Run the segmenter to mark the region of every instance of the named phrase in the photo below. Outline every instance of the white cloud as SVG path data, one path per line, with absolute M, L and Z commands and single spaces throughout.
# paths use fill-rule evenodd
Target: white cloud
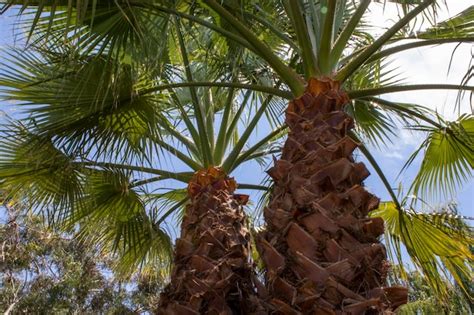
M 432 46 L 409 50 L 393 55 L 391 67 L 397 67 L 397 73 L 401 73 L 407 84 L 460 84 L 468 69 L 469 64 L 472 60 L 472 51 L 474 47 L 471 43 L 465 43 L 456 48 L 456 44 L 449 44 L 437 46 Z M 460 113 L 472 113 L 472 105 L 469 98 L 469 93 L 465 93 L 465 97 L 457 104 L 457 91 L 437 90 L 426 90 L 423 91 L 396 93 L 383 96 L 389 100 L 419 104 L 435 110 L 447 119 L 452 120 L 456 119 Z M 383 28 L 391 26 L 398 18 L 397 4 L 388 3 L 375 3 L 370 7 L 371 11 L 368 18 L 371 23 Z M 442 21 L 459 13 L 471 5 L 473 1 L 467 0 L 449 1 L 448 10 L 443 4 L 438 13 L 438 21 Z M 454 49 L 455 51 L 450 69 L 449 67 L 451 59 Z M 430 26 L 424 22 L 423 27 Z

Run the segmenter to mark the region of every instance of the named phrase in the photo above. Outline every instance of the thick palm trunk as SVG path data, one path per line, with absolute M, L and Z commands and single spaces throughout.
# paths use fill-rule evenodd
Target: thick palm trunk
M 358 145 L 346 134 L 353 126 L 353 120 L 341 110 L 348 101 L 346 94 L 340 90 L 337 82 L 311 79 L 304 95 L 290 103 L 286 113 L 286 121 L 290 129 L 281 157 L 268 172 L 275 182 L 270 202 L 264 214 L 268 227 L 258 240 L 259 250 L 267 269 L 266 278 L 269 292 L 276 312 L 282 314 L 387 314 L 407 300 L 407 289 L 400 287 L 384 288 L 388 265 L 384 246 L 377 239 L 383 232 L 383 221 L 379 218 L 367 219 L 367 213 L 377 207 L 380 200 L 363 189 L 362 182 L 369 174 L 363 163 L 355 163 L 351 153 Z
M 177 240 L 174 261 L 174 269 L 171 276 L 171 282 L 161 295 L 158 314 L 177 315 L 200 314 L 266 314 L 255 292 L 253 267 L 249 259 L 250 252 L 249 248 L 250 236 L 246 224 L 246 219 L 241 205 L 247 201 L 247 195 L 233 195 L 236 186 L 235 181 L 227 176 L 218 168 L 210 168 L 206 171 L 197 172 L 187 189 L 192 202 L 187 206 L 181 229 L 181 237 Z

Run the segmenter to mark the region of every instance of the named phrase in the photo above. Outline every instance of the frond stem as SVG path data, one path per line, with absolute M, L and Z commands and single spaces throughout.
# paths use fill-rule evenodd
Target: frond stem
M 368 89 L 356 90 L 347 92 L 348 96 L 352 99 L 360 98 L 364 97 L 373 96 L 384 94 L 398 92 L 402 92 L 418 90 L 431 90 L 435 89 L 442 90 L 461 90 L 474 91 L 474 86 L 457 85 L 449 84 L 420 84 L 416 85 L 390 86 Z
M 358 147 L 367 159 L 374 169 L 381 180 L 386 189 L 390 195 L 398 211 L 402 211 L 402 208 L 395 193 L 392 188 L 388 180 L 375 159 L 370 152 L 362 143 L 355 133 L 351 131 L 348 135 L 352 138 L 358 143 Z
M 161 85 L 151 88 L 142 90 L 138 92 L 138 96 L 139 96 L 159 91 L 167 90 L 171 90 L 176 88 L 191 87 L 219 87 L 234 88 L 251 90 L 265 93 L 270 94 L 290 100 L 294 98 L 293 93 L 271 87 L 259 85 L 228 82 L 219 82 L 203 81 L 199 82 L 195 80 L 194 82 L 190 82 L 174 83 Z

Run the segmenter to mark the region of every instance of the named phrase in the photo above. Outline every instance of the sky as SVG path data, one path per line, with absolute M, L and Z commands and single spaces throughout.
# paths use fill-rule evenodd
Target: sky
M 459 84 L 472 58 L 473 43 L 461 44 L 456 50 L 449 72 L 448 67 L 455 45 L 448 45 L 415 49 L 397 54 L 391 66 L 398 67 L 398 71 L 406 78 L 405 83 L 444 83 Z M 411 179 L 414 177 L 419 166 L 419 161 L 404 173 L 399 174 L 406 160 L 422 141 L 422 137 L 402 129 L 393 143 L 381 148 L 370 148 L 374 156 L 379 163 L 393 187 L 397 187 L 400 182 L 407 188 Z M 389 100 L 416 103 L 434 109 L 449 119 L 454 119 L 459 115 L 455 110 L 456 92 L 438 91 L 412 92 L 396 93 L 383 96 Z M 385 27 L 397 20 L 397 11 L 393 4 L 387 3 L 385 7 L 381 4 L 371 4 L 369 17 L 370 21 L 378 25 Z M 460 191 L 456 199 L 461 214 L 474 217 L 474 181 L 470 180 Z M 237 169 L 233 174 L 238 182 L 259 184 L 262 180 L 265 173 L 255 170 L 257 166 L 250 163 Z M 0 16 L 0 47 L 15 44 L 12 28 L 15 17 L 8 14 Z M 368 189 L 383 200 L 389 200 L 389 195 L 378 178 L 372 170 L 373 175 L 368 178 L 365 183 Z M 439 20 L 456 14 L 472 4 L 471 0 L 451 0 L 449 4 L 449 12 L 443 8 L 439 13 Z M 472 106 L 468 96 L 461 101 L 461 113 L 472 113 Z M 10 114 L 13 109 L 11 105 L 0 102 L 0 109 Z M 259 197 L 251 192 L 251 198 L 255 203 Z M 175 161 L 168 161 L 169 165 L 176 165 Z

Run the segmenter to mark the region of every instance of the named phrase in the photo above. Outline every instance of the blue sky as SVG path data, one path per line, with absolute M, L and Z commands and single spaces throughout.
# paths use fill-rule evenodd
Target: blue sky
M 399 72 L 407 79 L 405 83 L 447 83 L 458 84 L 464 74 L 471 58 L 472 44 L 463 44 L 456 50 L 451 68 L 448 75 L 448 64 L 455 45 L 450 45 L 417 49 L 398 54 L 393 64 L 399 68 Z M 422 140 L 421 136 L 405 131 L 400 131 L 393 143 L 380 149 L 370 148 L 394 188 L 401 182 L 407 189 L 410 181 L 414 176 L 419 166 L 419 162 L 399 176 L 400 170 L 411 153 L 418 147 Z M 389 100 L 417 103 L 435 109 L 440 113 L 453 120 L 458 115 L 454 110 L 456 92 L 442 92 L 426 91 L 424 92 L 398 93 L 385 96 Z M 470 180 L 460 191 L 456 199 L 461 213 L 465 215 L 474 216 L 474 181 Z M 379 25 L 385 25 L 392 24 L 397 17 L 397 13 L 392 4 L 388 3 L 384 10 L 381 5 L 376 4 L 371 7 L 370 20 Z M 259 183 L 264 175 L 258 166 L 250 163 L 240 168 L 233 174 L 239 182 L 250 183 Z M 8 14 L 0 17 L 0 47 L 14 44 L 12 24 L 16 19 Z M 367 188 L 383 200 L 388 200 L 389 196 L 374 171 L 370 173 L 374 174 L 365 182 Z M 471 5 L 471 0 L 450 1 L 450 12 L 444 11 L 440 12 L 440 19 L 453 15 Z M 461 112 L 472 113 L 469 97 L 465 97 L 462 102 Z M 13 108 L 11 104 L 0 103 L 0 108 L 11 115 Z M 175 161 L 167 161 L 170 167 L 176 166 Z M 256 196 L 252 193 L 252 199 L 256 201 Z M 259 135 L 264 135 L 264 129 Z

